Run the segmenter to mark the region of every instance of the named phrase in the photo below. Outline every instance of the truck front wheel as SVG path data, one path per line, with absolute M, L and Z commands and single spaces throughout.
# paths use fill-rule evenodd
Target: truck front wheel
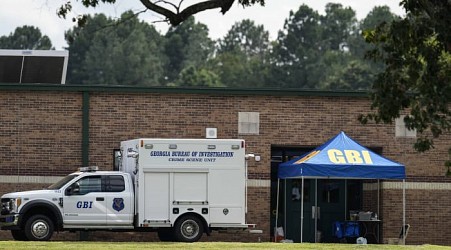
M 23 241 L 24 241 L 28 240 L 23 230 L 11 230 L 11 234 L 14 240 Z
M 195 216 L 189 215 L 185 216 L 184 216 L 177 221 L 174 228 L 175 232 L 175 237 L 177 241 L 184 242 L 194 242 L 198 241 L 201 237 L 203 233 L 203 225 L 199 218 Z
M 28 240 L 35 241 L 46 241 L 50 239 L 52 235 L 54 230 L 54 226 L 53 223 L 47 216 L 43 215 L 34 215 L 29 218 L 25 224 L 24 232 Z

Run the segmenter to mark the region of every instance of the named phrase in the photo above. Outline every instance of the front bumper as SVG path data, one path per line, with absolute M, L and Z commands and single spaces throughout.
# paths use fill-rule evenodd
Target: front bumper
M 19 218 L 19 214 L 11 214 L 7 215 L 1 215 L 0 218 L 0 229 L 5 230 L 6 230 L 17 227 L 18 225 Z

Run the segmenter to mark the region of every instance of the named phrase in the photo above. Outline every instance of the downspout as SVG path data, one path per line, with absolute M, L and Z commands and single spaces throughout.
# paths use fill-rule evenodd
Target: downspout
M 88 91 L 83 91 L 82 104 L 82 159 L 82 166 L 88 166 L 89 164 L 89 124 L 90 124 L 89 120 L 89 116 L 90 106 L 89 107 L 90 100 L 90 96 Z M 82 241 L 87 241 L 89 238 L 89 233 L 90 232 L 81 230 L 79 234 L 79 240 Z
M 89 128 L 90 120 L 89 122 L 90 100 L 90 95 L 88 91 L 84 91 L 83 93 L 82 104 L 82 166 L 88 166 L 89 164 Z

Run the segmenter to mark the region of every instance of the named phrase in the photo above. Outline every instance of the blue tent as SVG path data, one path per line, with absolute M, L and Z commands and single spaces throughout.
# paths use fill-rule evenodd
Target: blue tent
M 405 225 L 405 166 L 381 156 L 364 147 L 347 136 L 344 132 L 340 132 L 339 134 L 314 150 L 298 158 L 280 164 L 278 170 L 279 181 L 283 179 L 295 178 L 302 179 L 301 204 L 301 215 L 303 215 L 304 206 L 303 202 L 304 198 L 304 179 L 338 178 L 351 179 L 403 179 L 403 225 Z M 301 216 L 301 242 L 303 242 L 302 234 L 303 230 L 303 216 Z M 276 225 L 278 220 L 278 205 L 279 198 L 277 198 L 277 202 Z M 279 182 L 277 194 L 279 195 Z M 315 231 L 317 230 L 315 222 Z M 378 200 L 378 208 L 379 206 L 379 198 Z
M 293 178 L 299 178 L 303 176 L 307 178 L 348 178 L 371 179 L 405 179 L 405 166 L 385 158 L 360 145 L 349 137 L 344 132 L 340 132 L 339 134 L 318 148 L 305 155 L 279 165 L 278 175 L 280 179 Z

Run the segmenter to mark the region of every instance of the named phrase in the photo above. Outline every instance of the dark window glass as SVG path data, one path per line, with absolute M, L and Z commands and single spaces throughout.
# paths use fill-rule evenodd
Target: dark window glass
M 106 192 L 121 192 L 125 190 L 125 184 L 123 176 L 117 175 L 111 175 L 113 176 L 108 176 L 108 182 L 106 186 Z
M 3 83 L 20 83 L 23 56 L 0 56 L 0 82 Z
M 99 176 L 90 176 L 80 179 L 78 182 L 80 190 L 79 194 L 83 195 L 91 192 L 102 192 L 101 183 L 101 177 Z

